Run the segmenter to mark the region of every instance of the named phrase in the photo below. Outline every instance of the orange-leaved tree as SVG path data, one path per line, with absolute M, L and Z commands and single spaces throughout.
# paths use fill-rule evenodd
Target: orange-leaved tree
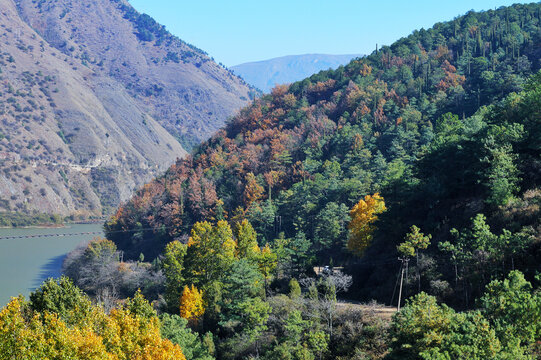
M 259 201 L 264 197 L 264 193 L 265 191 L 263 187 L 258 183 L 255 175 L 251 172 L 245 176 L 246 185 L 245 186 L 244 191 L 242 196 L 245 207 L 249 208 L 252 203 Z
M 373 233 L 376 228 L 374 224 L 378 219 L 377 215 L 387 210 L 386 209 L 383 197 L 380 196 L 378 192 L 373 195 L 367 195 L 354 206 L 350 212 L 351 220 L 349 226 L 350 234 L 347 246 L 349 250 L 358 256 L 362 255 L 371 242 Z

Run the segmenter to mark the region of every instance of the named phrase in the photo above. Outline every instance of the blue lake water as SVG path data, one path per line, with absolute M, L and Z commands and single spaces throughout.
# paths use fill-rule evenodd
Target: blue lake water
M 0 307 L 4 306 L 11 298 L 20 294 L 27 296 L 45 280 L 50 277 L 60 277 L 61 269 L 65 256 L 79 245 L 97 236 L 103 236 L 101 224 L 77 224 L 62 228 L 32 228 L 0 229 Z M 53 234 L 69 234 L 66 236 L 34 237 L 11 239 L 4 239 L 10 236 L 27 236 L 48 235 Z M 100 234 L 82 234 L 81 233 L 92 233 L 97 232 Z

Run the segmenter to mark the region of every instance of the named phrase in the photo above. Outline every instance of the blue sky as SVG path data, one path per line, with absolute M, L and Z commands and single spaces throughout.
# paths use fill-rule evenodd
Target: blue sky
M 428 28 L 437 22 L 449 20 L 470 10 L 485 10 L 527 1 L 485 0 L 385 0 L 377 1 L 355 0 L 200 0 L 128 0 L 138 11 L 147 13 L 166 26 L 168 30 L 182 39 L 204 50 L 217 61 L 229 66 L 251 61 L 263 60 L 279 56 L 312 53 L 335 54 L 367 54 L 374 50 L 377 43 L 387 45 L 421 27 Z

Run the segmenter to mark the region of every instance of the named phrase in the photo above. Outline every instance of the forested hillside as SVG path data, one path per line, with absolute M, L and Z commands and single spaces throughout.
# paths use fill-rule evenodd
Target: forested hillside
M 110 240 L 98 240 L 69 256 L 65 272 L 90 294 L 100 297 L 115 290 L 124 296 L 131 295 L 138 287 L 164 311 L 173 314 L 165 316 L 168 334 L 185 334 L 186 326 L 199 333 L 201 343 L 209 339 L 209 330 L 213 335 L 214 343 L 206 342 L 207 354 L 226 359 L 262 358 L 271 359 L 531 359 L 540 357 L 541 323 L 541 292 L 539 287 L 540 191 L 541 71 L 525 82 L 524 89 L 462 121 L 450 113 L 441 119 L 432 140 L 411 167 L 409 178 L 398 178 L 382 186 L 382 194 L 365 195 L 350 211 L 343 205 L 346 220 L 322 216 L 310 219 L 316 231 L 327 231 L 328 244 L 299 231 L 293 238 L 280 233 L 274 239 L 264 238 L 275 229 L 266 229 L 248 212 L 238 210 L 229 215 L 221 203 L 205 221 L 194 224 L 188 238 L 181 236 L 169 243 L 152 264 L 144 263 L 145 255 L 140 252 L 138 261 L 119 261 L 120 252 Z M 134 248 L 117 239 L 122 232 L 108 232 L 130 254 L 147 249 L 141 223 L 130 230 Z M 373 299 L 393 305 L 406 305 L 389 321 L 382 313 L 381 305 L 358 306 L 357 301 Z M 318 189 L 324 196 L 337 190 L 330 182 Z M 156 233 L 156 239 L 164 238 L 170 228 L 164 225 Z M 315 274 L 311 265 L 331 264 Z M 202 349 L 199 341 L 182 349 Z M 259 235 L 249 221 L 260 226 Z M 340 302 L 339 298 L 354 300 L 348 304 Z
M 341 263 L 352 258 L 344 245 L 348 236 L 349 210 L 364 196 L 380 192 L 392 214 L 407 201 L 409 187 L 434 179 L 430 194 L 417 194 L 435 205 L 417 206 L 416 212 L 409 210 L 392 219 L 400 227 L 392 226 L 394 232 L 385 234 L 385 242 L 392 244 L 398 241 L 415 217 L 425 219 L 420 211 L 428 211 L 438 204 L 451 213 L 434 220 L 431 228 L 461 226 L 463 219 L 505 203 L 500 199 L 490 204 L 484 201 L 492 191 L 486 182 L 471 176 L 489 165 L 477 166 L 468 159 L 458 165 L 460 153 L 451 153 L 447 164 L 431 159 L 431 151 L 445 133 L 452 131 L 453 126 L 474 126 L 470 131 L 480 131 L 487 105 L 497 103 L 513 92 L 521 91 L 530 75 L 540 68 L 540 5 L 530 4 L 479 13 L 471 12 L 450 22 L 441 23 L 428 30 L 417 30 L 411 35 L 334 71 L 322 72 L 298 83 L 275 88 L 272 93 L 256 100 L 188 158 L 177 162 L 166 174 L 142 188 L 132 200 L 121 207 L 107 225 L 109 237 L 131 256 L 146 255 L 154 258 L 170 240 L 186 235 L 196 221 L 228 218 L 245 217 L 252 222 L 263 243 L 281 237 L 307 243 L 306 259 L 318 259 L 312 264 Z M 473 157 L 479 161 L 488 154 L 476 153 Z M 456 188 L 444 193 L 447 183 Z M 459 171 L 449 171 L 451 165 Z

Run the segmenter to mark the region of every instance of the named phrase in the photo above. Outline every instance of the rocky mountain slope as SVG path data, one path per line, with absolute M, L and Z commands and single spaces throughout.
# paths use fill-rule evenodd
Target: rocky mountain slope
M 206 138 L 249 99 L 251 90 L 243 81 L 217 65 L 204 53 L 174 37 L 148 16 L 139 14 L 126 2 L 118 0 L 100 0 L 89 2 L 70 0 L 4 0 L 0 5 L 0 211 L 43 212 L 67 215 L 98 215 L 130 197 L 133 190 L 166 168 L 177 158 L 185 155 L 184 147 Z
M 250 84 L 265 92 L 269 92 L 276 84 L 287 84 L 298 81 L 324 70 L 335 69 L 350 62 L 353 58 L 360 57 L 360 54 L 346 55 L 306 54 L 304 55 L 293 55 L 275 58 L 261 61 L 245 63 L 231 67 L 233 71 L 244 79 Z

